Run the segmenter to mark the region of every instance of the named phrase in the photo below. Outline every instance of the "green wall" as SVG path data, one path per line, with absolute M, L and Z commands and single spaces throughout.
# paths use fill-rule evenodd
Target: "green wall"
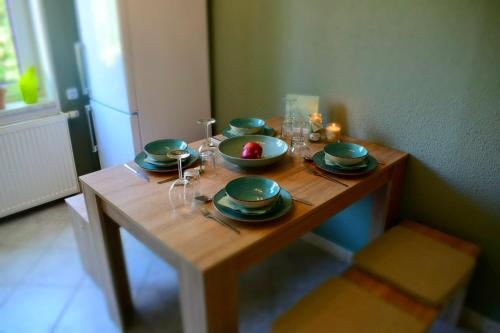
M 348 134 L 390 146 L 410 153 L 401 215 L 414 219 L 480 244 L 484 249 L 469 293 L 468 306 L 500 322 L 500 44 L 500 1 L 430 0 L 405 1 L 387 0 L 212 0 L 211 4 L 212 54 L 215 114 L 220 128 L 233 117 L 248 115 L 267 117 L 283 114 L 282 99 L 286 93 L 320 95 L 321 111 L 332 119 L 342 122 Z M 322 226 L 318 232 L 355 251 L 367 243 L 366 220 L 370 211 L 371 199 L 367 198 Z
M 80 85 L 77 68 L 74 50 L 74 44 L 79 38 L 76 22 L 75 10 L 73 1 L 63 0 L 43 0 L 44 11 L 53 65 L 56 79 L 60 105 L 63 112 L 74 110 L 80 110 L 80 118 L 69 120 L 69 125 L 72 144 L 78 175 L 82 175 L 99 169 L 99 163 L 97 153 L 92 153 L 88 126 L 84 107 L 88 102 L 88 97 L 81 95 Z M 65 90 L 70 87 L 78 87 L 80 99 L 70 101 L 66 99 L 66 95 Z

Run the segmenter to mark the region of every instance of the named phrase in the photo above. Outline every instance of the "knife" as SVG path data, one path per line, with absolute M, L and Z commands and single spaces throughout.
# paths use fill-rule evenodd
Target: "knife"
M 137 176 L 142 178 L 146 180 L 148 183 L 150 180 L 150 178 L 145 174 L 136 170 L 125 163 L 125 164 L 122 165 L 130 171 Z

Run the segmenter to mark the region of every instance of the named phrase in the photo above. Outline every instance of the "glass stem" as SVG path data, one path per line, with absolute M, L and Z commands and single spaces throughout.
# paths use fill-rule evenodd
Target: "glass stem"
M 208 122 L 206 125 L 206 142 L 207 146 L 210 146 L 211 144 L 210 137 L 209 128 L 210 130 L 210 125 Z
M 183 178 L 182 167 L 182 163 L 181 158 L 178 158 L 178 167 L 179 179 L 182 180 Z

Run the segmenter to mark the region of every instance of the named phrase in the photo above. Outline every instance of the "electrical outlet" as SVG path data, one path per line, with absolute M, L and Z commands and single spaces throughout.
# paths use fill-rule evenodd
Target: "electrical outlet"
M 74 87 L 71 87 L 66 89 L 66 96 L 67 100 L 74 100 L 78 99 L 79 96 L 78 89 Z

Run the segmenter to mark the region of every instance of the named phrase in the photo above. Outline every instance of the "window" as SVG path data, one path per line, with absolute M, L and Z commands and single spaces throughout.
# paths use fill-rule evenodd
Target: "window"
M 20 95 L 19 90 L 16 84 L 19 78 L 19 68 L 10 21 L 6 0 L 0 0 L 0 86 L 7 88 L 7 102 L 14 100 L 20 99 Z
M 18 82 L 21 75 L 31 66 L 35 66 L 39 78 L 40 92 L 39 97 L 46 97 L 44 81 L 42 77 L 44 73 L 44 69 L 41 65 L 39 52 L 36 41 L 37 36 L 35 35 L 33 27 L 34 23 L 30 0 L 0 0 L 0 86 L 5 87 L 7 91 L 6 99 L 6 103 L 21 102 L 22 98 Z

